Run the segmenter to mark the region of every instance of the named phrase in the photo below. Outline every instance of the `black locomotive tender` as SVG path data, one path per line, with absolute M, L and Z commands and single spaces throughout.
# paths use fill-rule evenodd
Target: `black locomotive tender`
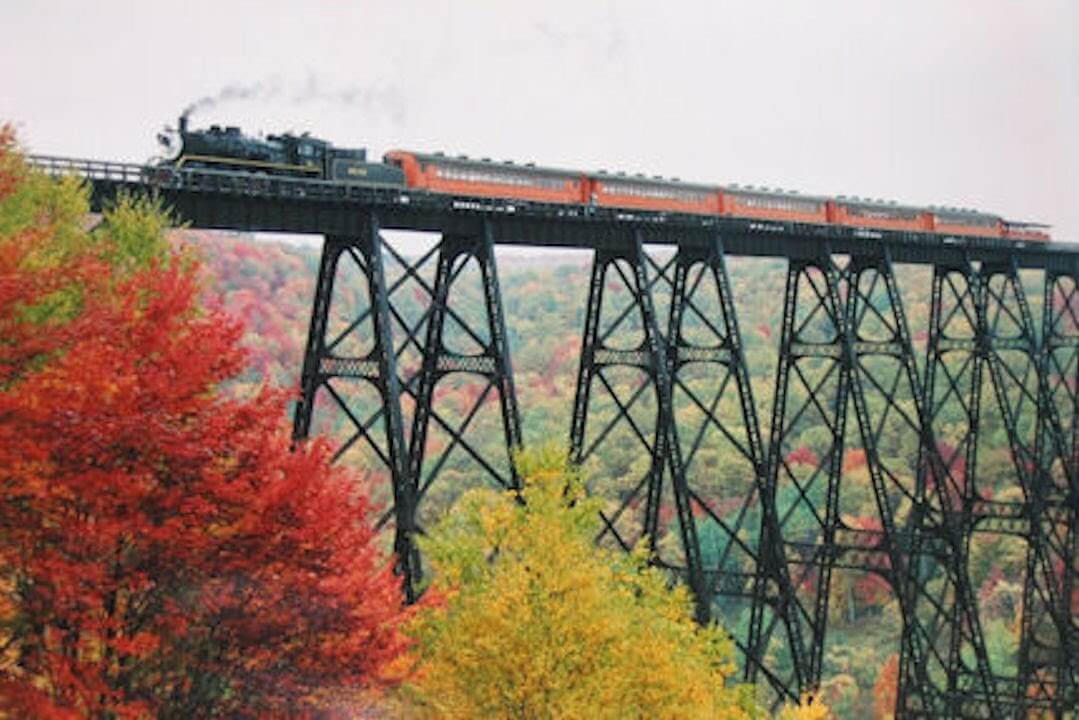
M 157 137 L 166 152 L 163 164 L 179 169 L 186 168 L 216 169 L 261 174 L 311 178 L 358 184 L 401 187 L 405 184 L 403 172 L 398 168 L 382 163 L 367 163 L 366 149 L 336 148 L 330 143 L 304 133 L 298 136 L 289 133 L 253 138 L 243 134 L 239 127 L 213 125 L 207 130 L 189 130 L 186 116 L 181 116 L 176 131 L 168 130 Z

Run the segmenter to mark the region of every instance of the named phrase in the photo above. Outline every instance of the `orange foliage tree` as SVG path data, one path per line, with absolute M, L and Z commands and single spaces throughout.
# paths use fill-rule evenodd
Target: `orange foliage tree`
M 315 441 L 290 452 L 282 392 L 264 391 L 252 398 L 228 398 L 215 388 L 242 368 L 238 326 L 198 306 L 197 267 L 173 257 L 119 277 L 108 264 L 86 254 L 57 264 L 36 262 L 35 253 L 51 236 L 45 223 L 0 238 L 0 518 L 0 715 L 15 717 L 238 717 L 303 716 L 346 701 L 350 693 L 389 682 L 388 669 L 407 647 L 398 627 L 404 615 L 398 583 L 372 532 L 370 503 L 343 471 L 330 468 L 326 446 Z M 79 311 L 74 317 L 37 317 L 32 310 L 73 285 L 78 287 Z M 9 133 L 0 140 L 0 194 L 13 192 L 20 180 Z

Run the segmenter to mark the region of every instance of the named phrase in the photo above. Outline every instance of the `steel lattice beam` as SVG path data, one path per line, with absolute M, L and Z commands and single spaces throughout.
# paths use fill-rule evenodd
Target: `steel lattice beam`
M 964 566 L 962 538 L 953 527 L 941 524 L 940 502 L 926 495 L 926 476 L 943 477 L 943 463 L 934 443 L 924 395 L 916 371 L 907 321 L 889 258 L 885 255 L 856 256 L 841 270 L 828 254 L 809 260 L 790 261 L 773 423 L 770 470 L 781 493 L 778 505 L 792 575 L 799 591 L 794 619 L 808 628 L 806 645 L 785 648 L 793 660 L 801 688 L 815 688 L 821 680 L 832 571 L 838 568 L 875 573 L 891 585 L 904 615 L 899 712 L 906 716 L 981 716 L 981 706 L 969 706 L 967 689 L 980 687 L 992 715 L 992 681 Z M 853 526 L 844 514 L 842 459 L 846 441 L 846 413 L 853 404 L 856 427 L 877 508 L 877 528 Z M 961 653 L 938 649 L 943 617 L 964 641 L 976 657 L 974 670 L 959 671 Z M 887 455 L 881 445 L 884 430 L 917 439 L 917 459 L 908 464 Z M 827 429 L 827 448 L 821 457 L 810 460 L 794 443 L 812 425 Z M 958 597 L 959 613 L 940 612 L 941 601 L 930 592 L 923 576 L 931 568 L 940 574 L 941 594 Z M 919 604 L 935 609 L 932 622 L 925 622 L 914 609 Z M 937 481 L 935 491 L 939 499 L 944 483 Z M 946 687 L 934 687 L 943 675 Z
M 782 554 L 773 488 L 768 481 L 765 455 L 721 240 L 717 236 L 707 243 L 681 242 L 674 263 L 667 342 L 671 396 L 694 413 L 676 419 L 670 430 L 687 445 L 683 451 L 687 486 L 695 512 L 710 532 L 700 537 L 703 557 L 713 558 L 704 564 L 708 592 L 724 621 L 732 623 L 738 613 L 750 612 L 747 634 L 733 638 L 743 654 L 745 679 L 755 683 L 762 675 L 779 697 L 792 695 L 789 688 L 760 661 L 762 626 L 768 610 L 784 616 L 794 595 Z M 727 445 L 743 459 L 741 470 L 746 475 L 741 486 L 709 487 L 715 471 L 701 466 L 698 459 L 707 443 Z M 735 416 L 725 419 L 719 409 L 731 393 L 737 398 Z
M 995 714 L 993 683 L 965 563 L 966 556 L 962 526 L 954 521 L 953 510 L 961 506 L 955 495 L 955 484 L 935 439 L 929 396 L 918 375 L 906 314 L 890 258 L 887 253 L 853 257 L 847 271 L 848 343 L 852 373 L 852 389 L 861 442 L 871 479 L 881 531 L 878 549 L 887 556 L 887 579 L 897 597 L 903 617 L 897 717 L 983 717 Z M 913 461 L 897 457 L 896 449 L 883 447 L 885 428 L 895 437 L 917 438 L 917 453 Z
M 1056 679 L 1045 672 L 1045 665 L 1056 665 L 1056 655 L 1062 651 L 1061 623 L 1056 611 L 1062 606 L 1044 525 L 1055 522 L 1049 513 L 1047 488 L 1056 460 L 1065 458 L 1056 409 L 1047 399 L 1042 357 L 1023 286 L 1014 263 L 984 264 L 975 279 L 979 293 L 978 314 L 978 343 L 992 383 L 997 405 L 1004 423 L 1018 482 L 1023 491 L 1028 547 L 1023 597 L 1022 630 L 1019 647 L 1018 674 L 1011 692 L 1015 706 L 1029 709 L 1050 708 L 1060 701 Z
M 1059 466 L 1051 466 L 1041 499 L 1047 515 L 1040 525 L 1043 547 L 1047 548 L 1049 574 L 1041 579 L 1053 585 L 1057 600 L 1054 607 L 1046 609 L 1053 622 L 1056 640 L 1055 653 L 1039 670 L 1042 674 L 1055 676 L 1054 711 L 1060 716 L 1066 709 L 1079 707 L 1079 585 L 1076 580 L 1079 564 L 1079 427 L 1079 273 L 1050 272 L 1046 272 L 1043 312 L 1041 363 L 1045 409 L 1039 413 L 1043 432 L 1046 418 L 1053 418 L 1059 433 Z
M 973 265 L 969 262 L 935 267 L 927 380 L 934 419 L 958 407 L 964 422 L 961 441 L 945 459 L 955 496 L 946 515 L 961 526 L 968 556 L 972 537 L 986 534 L 1013 535 L 1027 542 L 1022 611 L 1022 630 L 1017 667 L 993 667 L 994 688 L 982 697 L 995 700 L 996 710 L 991 716 L 1012 716 L 1043 710 L 1059 715 L 1074 702 L 1074 683 L 1068 668 L 1069 618 L 1064 590 L 1075 570 L 1066 570 L 1069 544 L 1065 493 L 1051 493 L 1050 487 L 1066 488 L 1072 471 L 1070 438 L 1062 430 L 1059 404 L 1073 417 L 1074 396 L 1066 376 L 1075 370 L 1065 336 L 1073 332 L 1062 320 L 1068 303 L 1054 309 L 1052 297 L 1062 281 L 1056 274 L 1047 274 L 1043 342 L 1040 346 L 1015 263 Z M 1003 425 L 1007 437 L 1017 486 L 1022 489 L 1022 501 L 999 501 L 988 496 L 979 482 L 979 438 L 987 417 Z M 1057 366 L 1056 385 L 1062 397 L 1054 397 L 1048 366 Z M 980 696 L 968 690 L 966 698 Z
M 410 480 L 400 399 L 400 388 L 391 329 L 390 303 L 383 264 L 383 247 L 377 216 L 371 213 L 362 236 L 355 238 L 327 237 L 324 242 L 301 380 L 301 396 L 294 415 L 294 438 L 299 441 L 309 435 L 318 392 L 323 389 L 351 422 L 354 432 L 344 447 L 362 438 L 372 449 L 389 471 L 394 501 L 394 547 L 398 572 L 406 578 L 414 578 L 419 570 L 419 560 L 414 543 L 415 503 L 414 484 Z M 361 275 L 368 291 L 368 309 L 335 338 L 328 337 L 328 323 L 336 275 L 343 261 L 354 263 L 353 270 Z M 374 386 L 383 406 L 375 417 L 362 421 L 354 415 L 346 401 L 332 384 L 333 379 L 356 380 Z M 373 344 L 369 352 L 361 356 L 343 355 L 338 349 L 345 338 L 370 319 Z M 380 415 L 384 443 L 376 441 L 374 426 Z M 412 583 L 406 580 L 405 591 L 409 602 L 415 599 Z
M 846 312 L 840 297 L 841 274 L 827 252 L 817 257 L 790 259 L 787 275 L 769 447 L 768 478 L 775 493 L 779 527 L 784 539 L 784 561 L 795 592 L 785 613 L 776 613 L 763 628 L 761 649 L 785 660 L 787 685 L 798 692 L 819 686 L 828 611 L 829 585 L 840 554 L 837 548 L 837 534 L 840 530 L 838 498 L 845 437 L 850 374 L 842 349 Z M 823 453 L 811 456 L 807 448 L 795 447 L 801 434 L 811 426 L 820 430 Z M 787 625 L 786 637 L 774 637 L 773 632 L 780 622 Z
M 653 301 L 652 290 L 659 277 L 665 276 L 665 268 L 656 268 L 645 254 L 639 233 L 634 235 L 620 252 L 597 250 L 593 263 L 570 437 L 571 456 L 577 464 L 588 460 L 615 428 L 624 423 L 651 461 L 647 471 L 612 512 L 603 513 L 605 529 L 598 540 L 610 537 L 627 551 L 643 536 L 655 554 L 666 479 L 674 499 L 683 556 L 682 568 L 697 601 L 697 616 L 702 621 L 711 616 L 690 492 L 686 480 L 683 451 L 673 424 L 672 390 L 666 346 Z M 614 416 L 586 443 L 587 420 L 597 387 L 614 403 Z M 604 299 L 608 281 L 628 293 L 631 301 L 604 326 Z M 629 368 L 640 372 L 644 380 L 625 398 L 607 377 L 612 368 Z M 632 506 L 638 504 L 643 493 L 645 501 L 642 523 L 621 529 L 617 526 Z M 633 347 L 617 344 L 617 336 L 636 322 L 641 339 Z M 647 391 L 651 391 L 653 411 L 645 410 L 650 428 L 632 414 L 633 408 L 644 406 Z

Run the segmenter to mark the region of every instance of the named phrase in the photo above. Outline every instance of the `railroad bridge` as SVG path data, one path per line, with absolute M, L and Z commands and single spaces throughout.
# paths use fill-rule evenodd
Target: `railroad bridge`
M 657 563 L 677 573 L 692 589 L 701 621 L 721 608 L 744 619 L 733 631 L 748 679 L 785 698 L 820 684 L 834 579 L 844 572 L 868 573 L 884 582 L 900 612 L 897 718 L 1072 716 L 1079 705 L 1079 662 L 1076 435 L 1079 428 L 1079 245 L 1014 243 L 1005 240 L 489 200 L 210 170 L 161 173 L 150 167 L 37 156 L 31 162 L 48 173 L 81 175 L 90 183 L 95 209 L 120 192 L 154 192 L 195 228 L 318 234 L 324 237 L 295 421 L 295 436 L 306 437 L 321 412 L 350 427 L 345 446 L 366 443 L 392 480 L 393 509 L 386 519 L 410 598 L 423 569 L 415 544 L 424 496 L 443 482 L 448 453 L 464 453 L 498 486 L 517 485 L 510 456 L 523 442 L 494 249 L 496 244 L 582 248 L 593 252 L 569 442 L 574 461 L 585 463 L 619 432 L 639 446 L 643 475 L 604 512 L 603 543 L 628 547 L 642 537 L 653 544 Z M 730 256 L 781 257 L 788 262 L 770 418 L 759 418 L 725 261 Z M 969 569 L 972 547 L 991 535 L 1016 537 L 1024 549 L 1020 638 L 1015 667 L 992 667 Z M 924 359 L 919 364 L 894 265 L 924 265 L 933 273 Z M 719 512 L 697 451 L 708 438 L 735 447 L 746 472 Z M 990 428 L 1006 436 L 1016 495 L 994 499 L 984 488 L 978 438 Z M 844 511 L 844 450 L 861 449 L 877 518 L 858 527 Z M 495 397 L 506 456 L 495 461 L 477 453 L 470 422 Z M 470 375 L 484 388 L 458 422 L 439 405 L 439 384 Z M 437 232 L 440 242 L 420 258 L 406 258 L 383 238 L 385 229 Z M 334 285 L 360 288 L 366 301 L 349 324 L 332 328 Z M 467 265 L 479 279 L 484 314 L 466 317 L 453 301 Z M 810 426 L 828 449 L 810 464 L 798 462 L 795 441 Z M 1019 271 L 1035 270 L 1043 280 L 1041 318 L 1034 318 Z M 401 288 L 408 281 L 420 295 L 420 311 L 407 308 Z M 911 446 L 905 454 L 885 445 L 897 431 Z M 350 395 L 362 388 L 374 399 L 362 412 Z M 434 430 L 447 436 L 439 455 L 428 440 Z M 628 371 L 639 379 L 628 385 L 610 379 Z

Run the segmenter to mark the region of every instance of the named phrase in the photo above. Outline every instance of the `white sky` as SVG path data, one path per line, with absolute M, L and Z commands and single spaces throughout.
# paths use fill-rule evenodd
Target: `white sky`
M 365 145 L 377 155 L 392 147 L 454 152 L 586 169 L 603 168 L 702 180 L 975 207 L 1018 219 L 1052 222 L 1056 238 L 1079 241 L 1079 4 L 1073 0 L 880 0 L 700 3 L 607 1 L 305 2 L 156 2 L 5 0 L 2 10 L 0 120 L 12 120 L 33 152 L 122 160 L 145 160 L 153 151 L 153 134 L 191 102 L 231 85 L 257 89 L 256 97 L 219 105 L 195 115 L 193 124 L 238 124 L 251 131 L 309 130 L 342 146 Z

